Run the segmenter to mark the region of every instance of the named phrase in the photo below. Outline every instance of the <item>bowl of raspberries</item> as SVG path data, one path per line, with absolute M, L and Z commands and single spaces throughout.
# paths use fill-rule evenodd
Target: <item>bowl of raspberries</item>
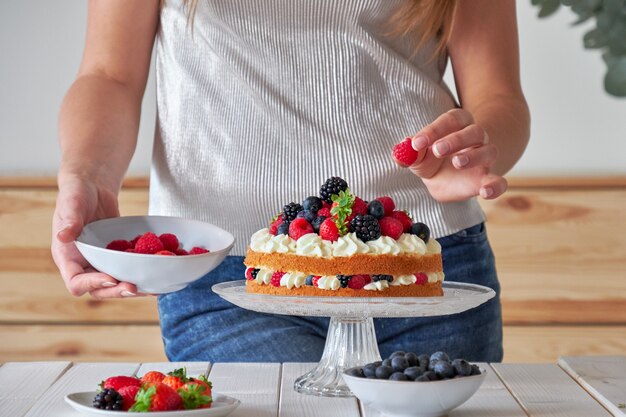
M 141 293 L 162 294 L 180 290 L 209 272 L 219 265 L 231 250 L 235 240 L 232 234 L 214 225 L 196 220 L 167 216 L 124 216 L 95 221 L 86 225 L 75 243 L 80 252 L 93 268 L 109 275 L 118 280 L 135 284 Z
M 430 354 L 417 354 L 413 352 L 397 351 L 384 360 L 348 369 L 343 374 L 344 380 L 352 392 L 363 404 L 371 407 L 390 417 L 436 417 L 447 416 L 450 411 L 464 403 L 479 389 L 486 376 L 486 370 L 461 358 L 451 359 L 447 353 L 440 351 Z

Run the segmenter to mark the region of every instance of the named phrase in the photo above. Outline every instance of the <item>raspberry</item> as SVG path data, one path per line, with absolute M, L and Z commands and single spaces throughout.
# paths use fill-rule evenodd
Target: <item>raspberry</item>
M 194 255 L 208 253 L 211 252 L 205 248 L 195 246 L 197 247 L 193 247 L 189 252 L 189 255 Z
M 127 249 L 131 249 L 134 247 L 133 246 L 130 241 L 124 240 L 114 240 L 107 244 L 106 249 L 108 249 L 118 251 L 127 251 Z
M 290 222 L 289 229 L 289 236 L 296 241 L 305 234 L 314 233 L 313 227 L 306 219 L 302 218 L 297 218 Z
M 318 287 L 318 282 L 321 277 L 322 276 L 313 276 L 312 280 L 312 284 L 313 286 Z
M 271 279 L 271 285 L 276 287 L 280 287 L 280 283 L 281 279 L 285 274 L 285 272 L 277 271 L 273 273 Z
M 411 138 L 406 138 L 401 142 L 395 145 L 394 145 L 392 154 L 400 166 L 407 167 L 413 164 L 416 160 L 418 156 L 418 152 L 413 149 L 411 143 Z
M 382 197 L 375 198 L 383 204 L 385 216 L 389 216 L 395 209 L 395 202 L 390 198 L 392 197 L 384 196 Z
M 350 280 L 348 283 L 348 287 L 356 290 L 364 288 L 364 286 L 370 283 L 372 278 L 368 275 L 354 275 Z
M 175 253 L 168 250 L 163 250 L 156 252 L 155 255 L 172 256 L 176 256 L 176 254 Z
M 328 218 L 331 217 L 330 209 L 330 205 L 329 207 L 324 207 L 317 212 L 317 216 L 320 217 L 324 217 Z
M 418 285 L 423 285 L 427 283 L 428 281 L 428 277 L 426 273 L 421 272 L 415 274 L 416 280 L 415 284 Z
M 146 232 L 138 239 L 134 249 L 136 253 L 149 254 L 153 254 L 164 249 L 163 243 L 160 240 L 153 232 Z
M 327 218 L 321 225 L 319 231 L 319 236 L 324 240 L 337 241 L 339 237 L 339 232 L 337 226 L 332 218 Z
M 159 236 L 159 240 L 163 243 L 164 249 L 171 252 L 175 252 L 179 247 L 179 241 L 176 235 L 171 233 L 164 233 Z
M 180 248 L 173 252 L 178 256 L 182 256 L 189 255 L 189 252 L 182 248 Z
M 385 217 L 381 219 L 380 218 L 379 223 L 380 228 L 382 236 L 388 236 L 394 239 L 399 239 L 402 234 L 404 229 L 402 223 L 398 220 L 392 217 Z
M 407 234 L 410 230 L 413 223 L 407 212 L 403 211 L 397 211 L 397 210 L 392 212 L 389 216 L 398 220 L 402 223 L 403 227 L 403 232 Z
M 367 211 L 368 205 L 365 201 L 358 197 L 355 197 L 355 200 L 352 206 L 352 215 L 360 215 L 358 214 L 364 215 L 369 213 Z
M 269 228 L 269 232 L 270 234 L 275 236 L 277 234 L 277 230 L 278 228 L 283 222 L 282 216 L 279 216 L 277 219 L 272 222 Z
M 259 269 L 255 269 L 255 268 L 250 267 L 246 269 L 246 271 L 245 275 L 247 280 L 252 280 L 256 279 L 256 277 L 259 271 Z
M 137 242 L 141 237 L 143 235 L 137 235 L 135 238 L 130 241 L 130 242 L 132 246 L 133 249 L 135 247 Z

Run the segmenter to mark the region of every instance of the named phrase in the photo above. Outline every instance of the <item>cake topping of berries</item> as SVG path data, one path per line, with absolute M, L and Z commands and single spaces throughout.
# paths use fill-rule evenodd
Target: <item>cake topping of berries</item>
M 339 177 L 332 177 L 327 179 L 325 183 L 321 186 L 320 191 L 320 199 L 328 203 L 332 203 L 332 196 L 337 195 L 342 191 L 348 190 L 348 185 L 346 181 Z
M 309 196 L 302 202 L 302 206 L 304 210 L 310 211 L 314 213 L 316 213 L 321 209 L 323 208 L 323 202 L 319 197 L 315 196 Z
M 292 221 L 289 226 L 289 236 L 296 241 L 305 234 L 314 233 L 313 226 L 304 218 L 299 217 Z
M 290 222 L 296 218 L 298 213 L 299 212 L 303 210 L 303 208 L 300 204 L 293 202 L 290 203 L 284 206 L 282 216 L 283 222 Z
M 385 216 L 389 216 L 395 209 L 395 203 L 391 197 L 385 196 L 381 197 L 375 198 L 383 204 Z
M 340 192 L 332 197 L 333 204 L 330 211 L 332 217 L 335 221 L 338 230 L 341 236 L 345 235 L 348 231 L 347 222 L 349 221 L 352 214 L 352 207 L 356 197 L 351 193 L 349 189 L 345 190 Z
M 336 241 L 339 239 L 340 235 L 337 226 L 335 222 L 332 218 L 328 218 L 321 223 L 319 230 L 319 235 L 323 240 Z
M 388 216 L 398 220 L 402 223 L 403 227 L 403 231 L 404 233 L 408 233 L 413 223 L 412 219 L 406 211 L 403 211 L 395 210 Z
M 377 219 L 384 217 L 385 213 L 384 207 L 383 203 L 378 200 L 373 200 L 368 204 L 367 213 Z
M 402 223 L 398 220 L 392 217 L 384 217 L 378 221 L 379 223 L 381 234 L 384 236 L 388 236 L 394 239 L 398 240 L 404 231 Z
M 403 141 L 395 145 L 394 146 L 392 152 L 393 156 L 400 166 L 405 167 L 411 166 L 417 159 L 419 153 L 412 146 L 412 138 L 405 138 Z
M 410 233 L 416 235 L 426 243 L 429 241 L 430 235 L 430 230 L 428 226 L 423 223 L 417 222 L 411 226 Z
M 377 219 L 370 215 L 356 215 L 350 223 L 350 229 L 356 234 L 358 238 L 365 242 L 378 239 L 381 235 L 380 227 Z

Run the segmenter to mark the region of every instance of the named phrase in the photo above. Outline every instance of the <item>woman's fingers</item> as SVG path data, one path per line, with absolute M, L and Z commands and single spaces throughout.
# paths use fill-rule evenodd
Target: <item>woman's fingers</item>
M 477 167 L 479 166 L 489 168 L 494 164 L 497 158 L 497 148 L 492 145 L 486 145 L 478 148 L 469 149 L 462 152 L 458 153 L 451 158 L 453 166 L 458 169 L 467 169 Z
M 425 150 L 434 144 L 438 140 L 455 132 L 462 130 L 474 122 L 473 117 L 469 112 L 463 109 L 457 108 L 448 111 L 441 115 L 430 124 L 425 127 L 413 137 L 412 142 L 413 148 L 419 152 Z
M 483 128 L 475 124 L 471 124 L 456 132 L 454 132 L 436 141 L 432 147 L 434 155 L 439 158 L 443 158 L 461 151 L 472 148 L 483 146 L 489 142 L 487 134 Z
M 501 176 L 493 174 L 487 174 L 481 177 L 481 182 L 480 187 L 478 193 L 482 198 L 487 199 L 494 199 L 498 197 L 504 193 L 508 189 L 508 184 L 505 178 Z
M 120 282 L 113 287 L 97 288 L 89 292 L 92 297 L 97 299 L 118 298 L 127 298 L 141 296 L 145 296 L 148 294 L 140 293 L 138 292 L 136 286 L 130 283 L 126 282 Z

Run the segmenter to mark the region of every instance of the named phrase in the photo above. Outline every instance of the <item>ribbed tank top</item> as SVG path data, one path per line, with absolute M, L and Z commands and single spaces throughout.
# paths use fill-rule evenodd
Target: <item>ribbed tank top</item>
M 411 135 L 457 104 L 442 78 L 447 58 L 431 59 L 433 44 L 428 44 L 416 54 L 413 40 L 389 36 L 389 17 L 404 0 L 199 0 L 192 27 L 180 0 L 168 0 L 162 10 L 156 46 L 157 121 L 150 186 L 150 213 L 206 220 L 231 232 L 237 240 L 231 255 L 244 255 L 251 234 L 268 224 L 284 205 L 317 194 L 321 185 L 331 176 L 344 177 L 353 193 L 367 200 L 386 195 L 391 196 L 399 207 L 430 226 L 434 238 L 444 236 L 484 221 L 484 214 L 475 199 L 444 205 L 432 199 L 419 177 L 396 165 L 391 155 L 394 144 Z

